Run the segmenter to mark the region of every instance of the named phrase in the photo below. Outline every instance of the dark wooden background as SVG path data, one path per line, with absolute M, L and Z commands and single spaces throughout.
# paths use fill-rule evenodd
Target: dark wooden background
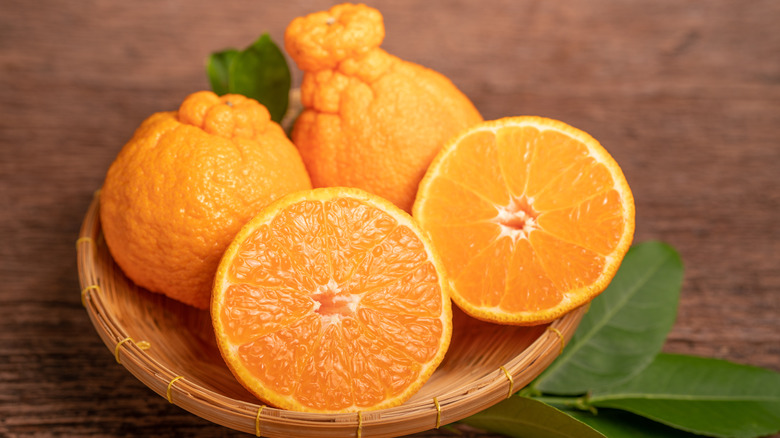
M 687 269 L 677 321 L 664 350 L 709 356 L 780 370 L 780 27 L 780 2 L 773 0 L 542 1 L 538 0 L 431 1 L 391 0 L 370 2 L 384 13 L 387 31 L 384 47 L 391 53 L 442 72 L 471 97 L 486 119 L 525 114 L 551 116 L 583 129 L 601 141 L 621 165 L 633 189 L 637 206 L 636 241 L 660 239 L 678 248 Z M 208 87 L 203 65 L 208 53 L 228 47 L 244 47 L 266 30 L 279 43 L 291 18 L 330 6 L 327 1 L 57 1 L 0 0 L 0 435 L 9 437 L 72 436 L 232 436 L 239 434 L 194 416 L 153 393 L 120 366 L 95 333 L 80 302 L 75 243 L 80 222 L 111 161 L 139 123 L 153 112 L 174 109 L 187 94 Z M 419 436 L 456 436 L 440 430 Z

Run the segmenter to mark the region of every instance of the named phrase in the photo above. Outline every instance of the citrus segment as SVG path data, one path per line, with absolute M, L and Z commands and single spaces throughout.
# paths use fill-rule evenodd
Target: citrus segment
M 412 213 L 433 242 L 443 262 L 445 271 L 451 282 L 453 300 L 467 313 L 484 320 L 515 324 L 537 324 L 551 321 L 596 296 L 607 286 L 631 243 L 634 229 L 634 207 L 632 194 L 619 165 L 591 135 L 558 121 L 528 116 L 506 118 L 480 124 L 453 138 L 436 157 L 421 183 Z
M 417 269 L 403 277 L 400 281 L 375 291 L 362 298 L 361 304 L 365 307 L 381 311 L 385 313 L 403 313 L 420 316 L 438 316 L 441 312 L 441 302 L 435 298 L 439 291 L 437 285 L 437 274 L 434 266 L 430 263 L 425 263 Z
M 451 158 L 442 164 L 442 173 L 452 176 L 454 181 L 471 191 L 479 195 L 492 204 L 503 205 L 509 202 L 509 194 L 499 163 L 496 137 L 494 133 L 486 131 L 475 131 L 461 138 L 459 147 L 451 152 Z
M 367 335 L 373 338 L 384 340 L 387 347 L 400 351 L 418 363 L 425 363 L 434 358 L 439 351 L 439 346 L 443 331 L 443 325 L 441 319 L 437 317 L 424 317 L 402 313 L 398 314 L 367 308 L 357 310 L 357 320 L 365 326 Z
M 509 264 L 513 269 L 507 273 L 506 290 L 513 293 L 504 293 L 502 297 L 500 307 L 509 313 L 536 312 L 552 307 L 560 303 L 563 297 L 562 291 L 554 285 L 535 252 L 528 239 L 522 239 L 517 241 Z
M 492 308 L 498 305 L 501 299 L 501 293 L 506 287 L 506 265 L 499 263 L 492 263 L 493 259 L 504 260 L 511 257 L 512 249 L 511 239 L 505 238 L 492 238 L 487 246 L 478 250 L 459 273 L 455 274 L 454 283 L 458 290 L 463 291 L 465 298 L 472 302 L 479 303 L 480 307 Z
M 512 197 L 517 198 L 525 193 L 528 170 L 528 166 L 532 158 L 531 154 L 534 152 L 534 128 L 530 127 L 512 126 L 507 126 L 495 133 L 498 158 L 498 163 L 501 168 L 501 173 Z
M 253 230 L 251 236 L 246 239 L 246 243 L 234 254 L 234 262 L 229 267 L 231 277 L 238 281 L 256 285 L 276 288 L 283 287 L 289 288 L 294 290 L 309 287 L 313 284 L 310 278 L 302 274 L 299 269 L 294 269 L 294 261 L 290 254 L 283 248 L 279 242 L 271 238 L 271 233 L 268 225 L 262 225 Z
M 304 352 L 308 353 L 314 350 L 322 327 L 320 319 L 315 315 L 310 313 L 287 326 L 250 340 L 236 339 L 234 333 L 231 338 L 235 343 L 231 344 L 234 349 L 232 355 L 246 368 L 252 370 L 252 375 L 257 379 L 261 380 L 268 389 L 282 396 L 288 396 L 293 393 L 298 376 L 305 364 L 305 360 L 295 355 L 299 352 Z
M 291 194 L 268 206 L 241 230 L 224 255 L 217 272 L 212 301 L 212 319 L 221 354 L 238 381 L 259 398 L 281 408 L 313 412 L 345 412 L 383 408 L 398 405 L 415 393 L 443 359 L 451 336 L 451 308 L 440 261 L 410 216 L 385 200 L 357 189 L 325 188 Z
M 539 215 L 537 222 L 541 228 L 565 241 L 576 242 L 584 247 L 601 254 L 607 254 L 615 250 L 620 238 L 619 232 L 622 230 L 623 214 L 620 194 L 613 189 L 590 198 L 575 206 L 548 211 Z M 570 227 L 572 220 L 579 222 L 580 227 Z M 604 231 L 602 233 L 594 232 L 600 228 Z
M 319 284 L 327 284 L 330 273 L 329 255 L 327 250 L 326 233 L 324 221 L 324 215 L 322 203 L 314 201 L 302 201 L 283 210 L 271 221 L 270 228 L 271 238 L 276 241 L 291 259 L 294 270 L 307 279 L 310 283 Z
M 351 277 L 345 286 L 349 292 L 356 293 L 361 291 L 372 290 L 384 286 L 391 282 L 396 282 L 415 269 L 421 264 L 429 260 L 421 241 L 414 230 L 407 227 L 396 227 L 380 242 L 364 255 L 359 265 L 355 267 Z M 408 251 L 400 251 L 399 248 L 404 248 Z
M 606 256 L 589 250 L 577 244 L 565 241 L 542 230 L 531 233 L 529 240 L 547 275 L 552 281 L 556 288 L 561 291 L 576 291 L 591 285 L 600 278 L 603 270 L 607 263 Z
M 353 270 L 365 256 L 369 250 L 373 248 L 396 227 L 396 221 L 391 217 L 378 210 L 353 199 L 343 198 L 329 204 L 326 211 L 328 223 L 333 224 L 332 228 L 334 232 L 329 238 L 332 239 L 330 256 L 335 282 L 346 282 L 351 275 Z
M 441 218 L 441 222 L 437 220 L 436 225 L 458 225 L 471 224 L 488 220 L 495 216 L 495 205 L 480 194 L 466 187 L 458 181 L 450 179 L 446 176 L 442 176 L 437 184 L 429 186 L 429 190 L 426 208 L 433 214 Z M 452 195 L 463 201 L 457 203 L 449 202 Z
M 230 290 L 225 293 L 226 302 L 222 310 L 221 318 L 225 321 L 226 329 L 230 334 L 231 340 L 237 344 L 242 344 L 285 327 L 291 324 L 310 312 L 315 304 L 305 295 L 294 289 L 287 289 L 283 290 L 238 283 L 230 286 Z

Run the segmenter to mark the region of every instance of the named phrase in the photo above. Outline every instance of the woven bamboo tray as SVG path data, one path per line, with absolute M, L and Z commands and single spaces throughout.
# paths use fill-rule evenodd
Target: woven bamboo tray
M 238 383 L 222 360 L 215 341 L 208 311 L 199 310 L 138 287 L 125 277 L 113 260 L 102 237 L 99 219 L 99 191 L 88 209 L 76 245 L 82 301 L 96 330 L 117 361 L 152 390 L 169 401 L 202 418 L 233 429 L 267 437 L 393 437 L 429 430 L 464 418 L 499 402 L 529 383 L 552 362 L 572 335 L 585 312 L 585 308 L 579 308 L 548 325 L 529 327 L 503 326 L 476 321 L 454 308 L 452 343 L 444 361 L 421 390 L 403 405 L 388 409 L 347 414 L 318 414 L 295 412 L 264 406 Z

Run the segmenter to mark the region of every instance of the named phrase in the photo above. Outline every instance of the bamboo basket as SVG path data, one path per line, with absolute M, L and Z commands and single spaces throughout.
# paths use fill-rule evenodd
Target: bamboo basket
M 196 309 L 139 287 L 130 281 L 114 262 L 102 237 L 99 219 L 99 192 L 97 192 L 84 219 L 76 246 L 82 301 L 98 334 L 119 363 L 154 392 L 186 410 L 209 421 L 237 430 L 265 437 L 393 437 L 429 430 L 464 418 L 496 404 L 529 383 L 552 362 L 572 335 L 585 312 L 585 307 L 578 308 L 548 325 L 521 327 L 490 324 L 472 319 L 453 307 L 453 335 L 450 348 L 443 362 L 418 393 L 401 406 L 380 410 L 346 414 L 318 414 L 288 411 L 263 405 L 238 383 L 222 360 L 213 334 L 208 311 Z

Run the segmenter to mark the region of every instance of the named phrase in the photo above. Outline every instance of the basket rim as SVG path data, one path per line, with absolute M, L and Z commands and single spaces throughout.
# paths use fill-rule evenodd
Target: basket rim
M 328 414 L 291 411 L 264 405 L 259 400 L 255 403 L 235 399 L 206 388 L 171 369 L 144 352 L 143 344 L 137 343 L 107 308 L 99 291 L 104 273 L 98 268 L 95 273 L 89 270 L 97 265 L 97 244 L 100 236 L 99 209 L 100 189 L 95 192 L 82 223 L 76 245 L 79 277 L 82 302 L 94 327 L 108 349 L 114 354 L 117 361 L 146 386 L 170 402 L 206 420 L 237 430 L 261 436 L 288 436 L 294 434 L 300 436 L 399 436 L 430 430 L 461 419 L 487 408 L 507 398 L 531 382 L 559 355 L 572 336 L 587 309 L 587 305 L 574 309 L 551 323 L 522 353 L 512 358 L 494 371 L 461 387 L 453 388 L 429 400 L 423 399 L 384 409 L 353 413 Z

